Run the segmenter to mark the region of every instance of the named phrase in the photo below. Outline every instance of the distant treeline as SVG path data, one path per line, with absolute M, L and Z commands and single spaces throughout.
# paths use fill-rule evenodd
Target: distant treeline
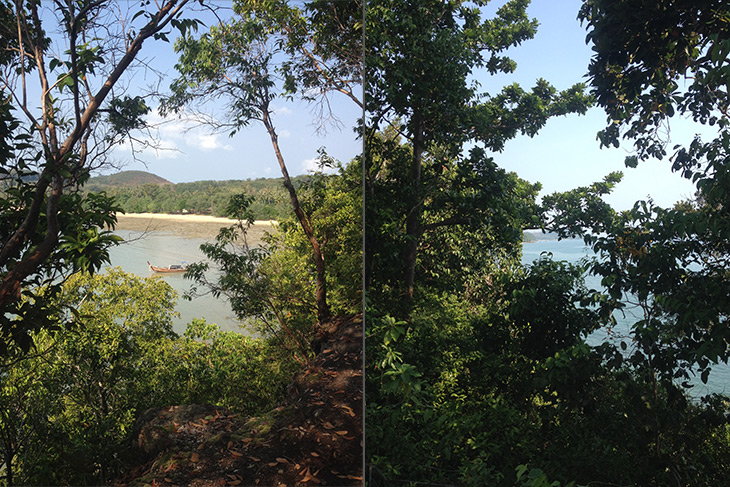
M 558 240 L 558 236 L 556 233 L 548 232 L 543 232 L 532 230 L 523 231 L 523 242 L 530 243 L 539 241 L 552 240 Z
M 291 212 L 289 198 L 281 178 L 274 179 L 262 178 L 257 180 L 204 181 L 163 185 L 155 184 L 146 184 L 128 187 L 105 187 L 90 185 L 87 189 L 93 191 L 106 191 L 109 196 L 113 196 L 126 213 L 188 213 L 218 216 L 226 216 L 226 208 L 232 194 L 244 193 L 255 198 L 251 207 L 256 219 L 281 219 Z M 294 179 L 296 185 L 301 185 L 307 176 L 300 176 Z

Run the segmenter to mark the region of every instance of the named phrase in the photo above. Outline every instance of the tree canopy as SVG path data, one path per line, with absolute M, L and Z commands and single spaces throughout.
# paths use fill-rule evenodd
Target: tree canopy
M 529 92 L 514 83 L 498 93 L 484 93 L 469 78 L 477 69 L 492 74 L 513 72 L 516 64 L 503 53 L 509 47 L 518 45 L 534 36 L 537 21 L 527 16 L 527 1 L 509 1 L 498 9 L 494 18 L 485 18 L 481 10 L 482 2 L 377 2 L 370 2 L 366 10 L 367 36 L 366 69 L 368 88 L 366 135 L 367 164 L 365 186 L 368 195 L 366 231 L 371 232 L 367 269 L 380 267 L 378 254 L 386 253 L 377 248 L 381 228 L 391 222 L 387 214 L 392 195 L 381 199 L 377 191 L 388 186 L 377 181 L 399 179 L 400 193 L 397 199 L 403 206 L 402 246 L 398 263 L 390 261 L 387 268 L 402 280 L 397 286 L 406 296 L 413 297 L 420 248 L 425 246 L 429 235 L 459 226 L 463 229 L 487 229 L 494 234 L 505 232 L 514 239 L 522 230 L 492 221 L 502 212 L 489 206 L 498 201 L 506 201 L 518 191 L 524 196 L 537 190 L 521 184 L 512 187 L 496 168 L 489 152 L 500 151 L 505 141 L 519 134 L 534 136 L 550 116 L 585 112 L 589 102 L 580 83 L 561 92 L 540 78 Z M 408 147 L 398 157 L 400 167 L 386 167 L 386 160 L 377 153 L 387 147 L 378 140 L 385 137 L 391 146 L 400 137 Z M 464 154 L 467 142 L 477 145 L 468 155 Z M 527 224 L 530 217 L 525 215 L 517 227 Z
M 117 239 L 103 228 L 114 226 L 116 205 L 104 195 L 81 196 L 76 190 L 88 180 L 90 170 L 104 163 L 111 147 L 122 140 L 141 124 L 140 117 L 149 110 L 142 97 L 128 97 L 122 88 L 125 72 L 134 68 L 134 62 L 145 41 L 164 39 L 170 28 L 185 30 L 197 26 L 199 21 L 180 17 L 189 0 L 172 0 L 134 10 L 116 8 L 115 2 L 86 0 L 52 2 L 1 2 L 3 47 L 0 59 L 3 65 L 0 99 L 0 137 L 3 149 L 0 161 L 1 194 L 0 199 L 0 242 L 0 355 L 4 355 L 10 342 L 18 343 L 26 351 L 30 346 L 29 331 L 53 325 L 46 318 L 52 310 L 46 309 L 48 302 L 38 290 L 42 288 L 58 289 L 59 281 L 71 272 L 97 270 L 107 259 L 107 249 Z
M 183 36 L 176 42 L 176 49 L 181 55 L 176 67 L 181 76 L 171 84 L 171 96 L 162 101 L 162 113 L 179 111 L 184 106 L 201 106 L 208 97 L 225 98 L 227 112 L 224 119 L 211 121 L 213 127 L 231 129 L 231 135 L 252 122 L 259 122 L 265 127 L 281 171 L 292 209 L 310 245 L 315 269 L 315 290 L 318 320 L 323 323 L 331 314 L 328 298 L 328 280 L 323 248 L 324 243 L 316 233 L 311 216 L 305 212 L 296 188 L 292 182 L 272 116 L 273 108 L 271 104 L 276 98 L 298 96 L 309 102 L 319 102 L 320 106 L 329 107 L 329 94 L 334 91 L 343 93 L 358 104 L 362 103 L 355 92 L 361 81 L 362 63 L 358 32 L 363 27 L 357 16 L 357 2 L 332 3 L 315 1 L 307 3 L 301 8 L 293 6 L 287 0 L 270 3 L 235 2 L 233 18 L 212 27 L 197 39 L 191 35 Z M 326 161 L 324 154 L 319 161 Z
M 517 68 L 502 52 L 530 39 L 538 25 L 526 15 L 527 2 L 506 1 L 491 19 L 483 17 L 484 2 L 400 2 L 396 7 L 371 1 L 374 26 L 365 63 L 373 86 L 366 127 L 366 260 L 369 328 L 367 343 L 368 458 L 372 481 L 426 482 L 453 485 L 702 485 L 720 482 L 727 471 L 727 398 L 711 394 L 694 401 L 687 393 L 695 377 L 706 382 L 711 366 L 728 361 L 727 312 L 726 158 L 727 150 L 727 7 L 716 2 L 585 1 L 580 12 L 595 52 L 589 71 L 590 92 L 579 84 L 560 92 L 542 79 L 529 91 L 512 84 L 493 94 L 467 82 L 476 70 L 505 73 Z M 594 101 L 607 110 L 607 128 L 598 135 L 602 145 L 617 145 L 622 136 L 636 145 L 627 166 L 668 153 L 662 125 L 676 112 L 718 128 L 718 137 L 704 142 L 699 136 L 687 147 L 675 146 L 671 166 L 698 183 L 697 200 L 666 209 L 641 201 L 630 211 L 616 212 L 603 199 L 623 177 L 615 172 L 598 182 L 536 201 L 539 187 L 499 168 L 499 153 L 505 142 L 518 134 L 535 136 L 550 116 L 583 112 Z M 554 262 L 548 254 L 528 266 L 519 264 L 521 230 L 538 224 L 562 237 L 583 237 L 597 257 L 573 264 Z M 639 312 L 626 339 L 596 342 L 593 331 L 611 329 L 621 312 L 634 304 Z M 602 288 L 589 289 L 583 280 L 587 272 L 602 278 Z

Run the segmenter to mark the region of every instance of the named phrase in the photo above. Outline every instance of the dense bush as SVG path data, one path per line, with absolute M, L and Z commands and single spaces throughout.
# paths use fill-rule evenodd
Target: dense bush
M 33 354 L 15 363 L 7 364 L 2 369 L 3 382 L 0 391 L 3 415 L 0 421 L 6 476 L 11 471 L 15 484 L 96 485 L 108 482 L 122 467 L 122 450 L 136 415 L 150 407 L 201 403 L 223 406 L 244 414 L 256 414 L 271 408 L 280 398 L 296 364 L 291 357 L 265 340 L 244 336 L 238 333 L 220 331 L 216 325 L 198 321 L 191 323 L 183 337 L 171 331 L 176 299 L 175 292 L 163 280 L 138 278 L 115 268 L 94 277 L 75 275 L 66 283 L 60 305 L 74 311 L 64 320 L 71 324 L 56 333 L 43 333 L 36 337 L 37 349 Z

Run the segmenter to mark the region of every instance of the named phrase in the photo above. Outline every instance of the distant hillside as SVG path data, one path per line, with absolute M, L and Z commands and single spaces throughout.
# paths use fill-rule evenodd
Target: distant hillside
M 226 209 L 231 197 L 235 194 L 243 193 L 254 198 L 250 208 L 256 219 L 270 219 L 279 220 L 291 214 L 291 205 L 288 193 L 283 185 L 283 178 L 260 178 L 252 180 L 204 181 L 174 184 L 156 175 L 140 171 L 127 171 L 113 175 L 92 178 L 84 187 L 85 191 L 93 192 L 104 191 L 110 196 L 114 197 L 118 205 L 127 213 L 187 213 L 226 216 Z M 291 178 L 296 187 L 306 184 L 310 178 L 307 174 Z
M 533 229 L 531 230 L 525 230 L 523 233 L 523 242 L 528 243 L 540 241 L 558 240 L 558 234 L 549 232 L 545 233 L 541 230 Z
M 112 188 L 121 188 L 141 186 L 146 184 L 161 185 L 172 185 L 173 183 L 161 177 L 151 173 L 143 171 L 124 171 L 110 175 L 92 177 L 85 185 L 85 189 L 92 192 L 101 191 L 106 191 Z

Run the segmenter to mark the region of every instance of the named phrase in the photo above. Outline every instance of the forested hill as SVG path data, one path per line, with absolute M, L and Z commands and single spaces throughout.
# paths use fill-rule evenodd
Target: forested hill
M 545 232 L 538 230 L 525 230 L 523 233 L 523 242 L 530 243 L 539 241 L 554 240 L 558 240 L 558 234 L 551 232 Z
M 91 192 L 108 191 L 113 188 L 122 188 L 140 186 L 147 184 L 160 185 L 172 185 L 173 183 L 161 177 L 151 173 L 143 171 L 123 171 L 115 174 L 92 177 L 85 185 L 85 189 Z
M 282 178 L 263 178 L 243 180 L 207 181 L 174 184 L 156 175 L 140 171 L 127 171 L 109 176 L 92 177 L 85 186 L 85 191 L 105 191 L 108 195 L 113 196 L 126 213 L 150 212 L 155 213 L 187 213 L 225 216 L 225 210 L 232 194 L 244 193 L 254 198 L 251 208 L 257 219 L 280 219 L 292 211 Z M 298 176 L 292 179 L 296 187 L 306 182 L 308 176 Z

